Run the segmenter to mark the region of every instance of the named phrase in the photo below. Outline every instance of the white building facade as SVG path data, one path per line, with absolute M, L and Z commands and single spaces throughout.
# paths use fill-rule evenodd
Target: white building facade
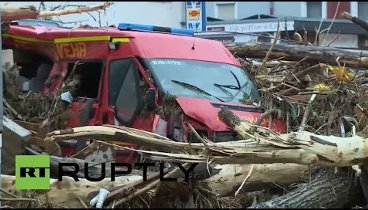
M 338 18 L 341 11 L 346 11 L 364 20 L 368 20 L 368 1 L 292 1 L 281 1 L 283 2 L 272 1 L 242 2 L 230 1 L 222 2 L 206 2 L 206 10 L 207 16 L 224 20 L 229 20 L 240 19 L 255 15 L 262 14 L 276 16 L 291 16 L 296 17 L 319 18 L 334 18 L 336 8 L 339 7 L 337 16 Z
M 321 24 L 321 30 L 331 27 L 328 34 L 321 34 L 316 42 L 322 46 L 331 46 L 350 49 L 359 49 L 368 50 L 368 34 L 364 29 L 348 20 L 342 18 L 341 14 L 345 11 L 364 20 L 368 21 L 368 2 L 364 1 L 319 1 L 263 2 L 241 2 L 230 1 L 226 2 L 206 2 L 207 24 L 207 31 L 199 34 L 200 37 L 232 42 L 271 42 L 276 34 L 278 22 L 280 23 L 281 38 L 287 43 L 289 39 L 293 39 L 294 31 L 302 35 L 307 31 L 307 38 L 310 43 L 314 43 L 316 35 L 315 31 Z M 280 39 L 279 42 L 284 42 Z

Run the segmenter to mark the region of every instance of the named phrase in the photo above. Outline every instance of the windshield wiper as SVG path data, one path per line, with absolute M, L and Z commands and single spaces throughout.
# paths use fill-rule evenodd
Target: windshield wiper
M 188 87 L 186 88 L 197 91 L 208 96 L 209 96 L 213 97 L 222 102 L 224 102 L 223 100 L 213 95 L 198 87 L 194 85 L 188 83 L 175 80 L 171 80 L 171 81 L 184 87 Z
M 237 90 L 240 90 L 241 88 L 239 80 L 237 77 L 233 72 L 234 71 L 230 71 L 230 72 L 234 77 L 236 81 L 238 86 L 230 85 L 223 85 L 215 83 L 214 84 L 215 86 L 221 88 L 221 87 L 226 88 Z
M 231 73 L 234 77 L 236 81 L 238 86 L 232 85 L 223 85 L 215 83 L 214 86 L 218 87 L 219 88 L 228 95 L 230 96 L 230 99 L 223 102 L 228 102 L 233 100 L 234 99 L 241 93 L 245 94 L 246 93 L 242 90 L 248 85 L 248 82 L 245 82 L 241 87 L 238 77 L 232 72 L 234 71 L 230 71 Z M 226 93 L 224 88 L 232 89 L 235 90 L 239 90 L 234 94 L 232 94 L 228 91 L 226 91 Z

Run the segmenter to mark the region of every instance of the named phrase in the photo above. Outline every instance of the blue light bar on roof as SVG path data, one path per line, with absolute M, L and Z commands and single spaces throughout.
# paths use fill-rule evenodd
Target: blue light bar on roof
M 155 31 L 159 32 L 163 32 L 180 35 L 188 35 L 193 36 L 193 34 L 194 34 L 192 30 L 175 28 L 162 27 L 150 25 L 139 24 L 121 23 L 118 25 L 118 29 L 123 30 L 145 31 L 150 31 L 154 32 Z

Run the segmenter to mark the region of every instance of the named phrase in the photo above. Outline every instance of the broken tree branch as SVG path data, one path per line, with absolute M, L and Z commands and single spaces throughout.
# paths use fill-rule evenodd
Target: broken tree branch
M 72 14 L 76 14 L 86 12 L 96 11 L 101 10 L 105 10 L 105 9 L 113 4 L 112 2 L 108 2 L 102 5 L 90 7 L 86 6 L 87 7 L 82 7 L 74 9 L 65 10 L 51 11 L 43 11 L 37 16 L 40 17 L 59 16 L 64 15 Z

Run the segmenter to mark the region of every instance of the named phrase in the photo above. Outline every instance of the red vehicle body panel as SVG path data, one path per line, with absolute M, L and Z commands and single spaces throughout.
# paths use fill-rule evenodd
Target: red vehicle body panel
M 235 59 L 229 51 L 225 48 L 221 42 L 210 40 L 192 37 L 158 33 L 148 33 L 132 31 L 121 31 L 115 28 L 89 29 L 77 29 L 51 28 L 40 26 L 12 26 L 6 34 L 11 34 L 36 39 L 46 40 L 51 42 L 45 44 L 58 46 L 64 43 L 54 43 L 54 39 L 67 38 L 98 36 L 108 36 L 116 38 L 131 38 L 129 45 L 132 49 L 128 51 L 122 49 L 112 52 L 109 51 L 108 46 L 108 41 L 86 42 L 86 55 L 82 57 L 87 59 L 102 58 L 108 56 L 112 58 L 120 58 L 127 55 L 135 56 L 139 56 L 143 58 L 172 58 L 189 59 L 230 64 L 238 66 L 241 66 L 237 59 Z M 49 53 L 57 60 L 57 56 L 53 55 L 56 49 L 49 49 Z M 194 51 L 192 48 L 194 45 Z
M 214 102 L 207 100 L 202 99 L 178 97 L 176 100 L 179 104 L 183 110 L 186 115 L 194 119 L 199 122 L 201 122 L 208 126 L 212 131 L 230 131 L 231 129 L 223 122 L 219 119 L 218 114 L 220 108 L 215 107 L 211 104 L 218 104 L 229 105 L 244 108 L 252 109 L 255 107 L 253 106 L 232 103 Z M 262 113 L 256 110 L 250 111 L 244 112 L 246 111 L 230 110 L 242 119 L 252 122 L 254 122 L 259 118 Z M 282 120 L 277 119 L 273 119 L 273 123 L 271 128 L 276 131 L 281 132 L 286 132 L 286 127 Z M 268 126 L 268 118 L 262 122 L 261 126 Z

